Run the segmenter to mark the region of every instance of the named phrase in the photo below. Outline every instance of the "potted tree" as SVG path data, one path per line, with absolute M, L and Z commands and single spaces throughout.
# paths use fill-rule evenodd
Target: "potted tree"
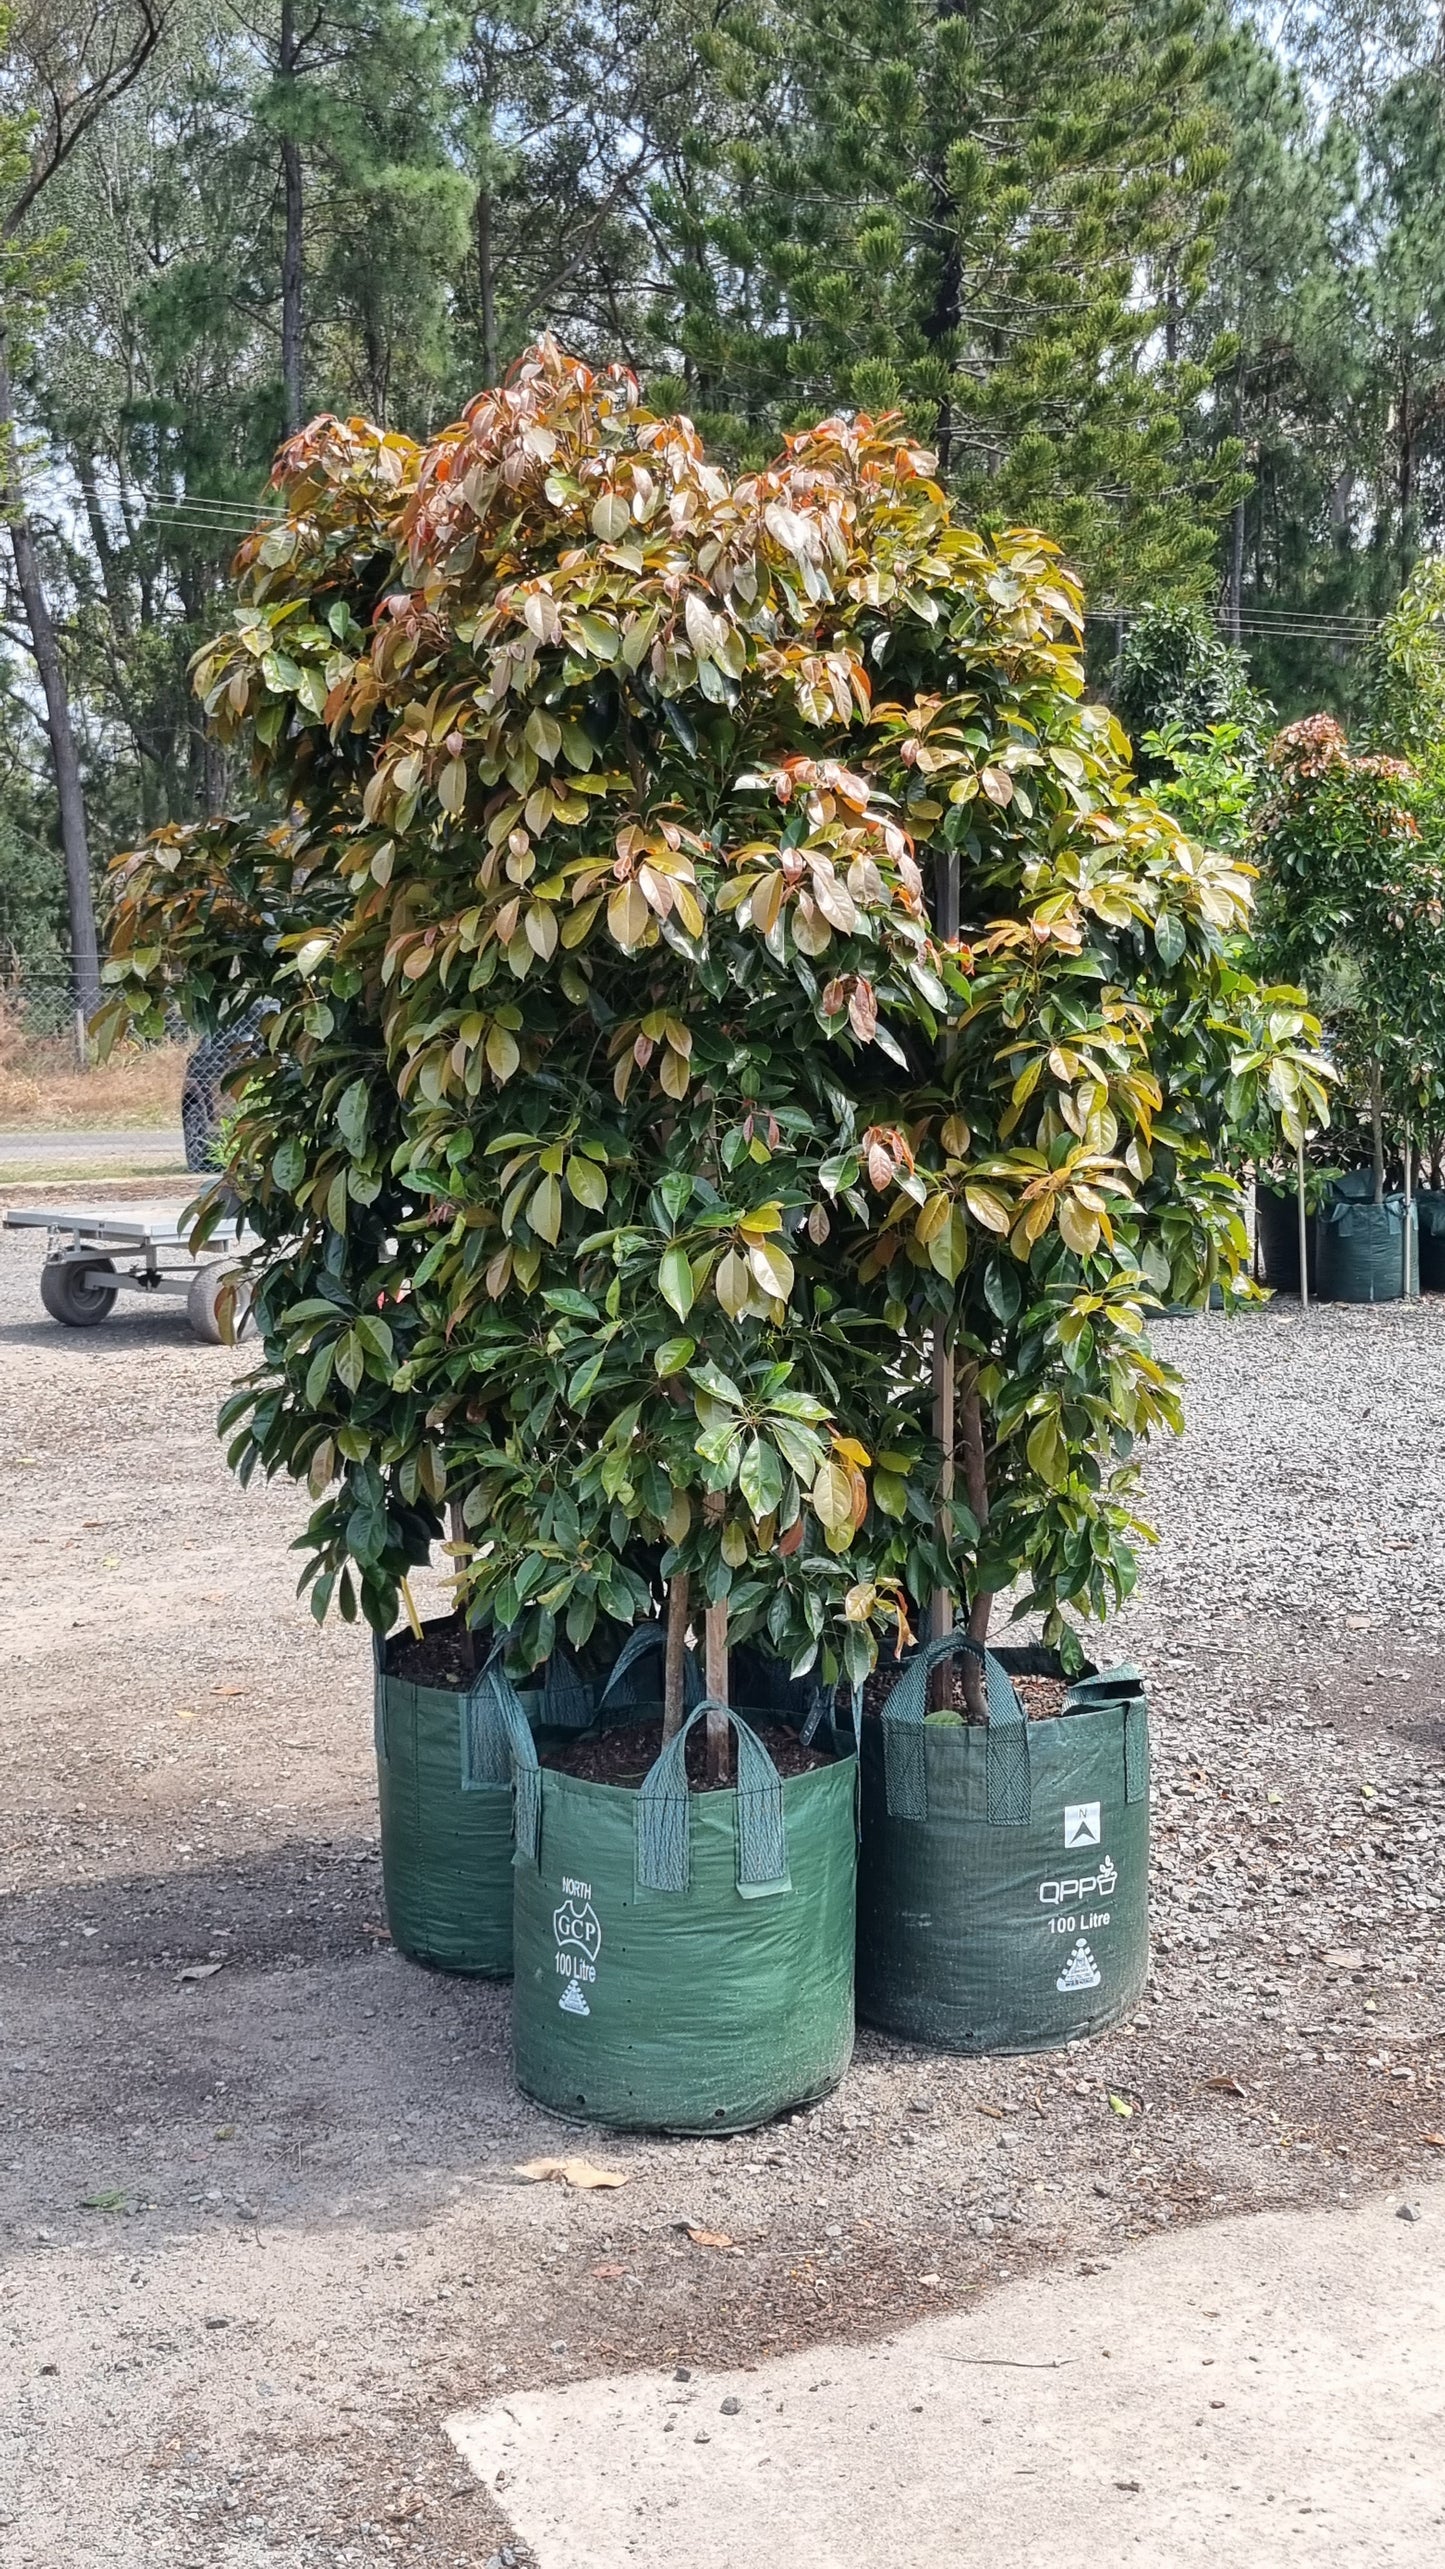
M 266 992 L 278 999 L 230 1172 L 262 1237 L 253 1296 L 263 1360 L 227 1412 L 237 1466 L 307 1474 L 318 1498 L 304 1541 L 314 1602 L 389 1629 L 447 1510 L 481 1770 L 519 1769 L 516 2046 L 522 2083 L 553 2106 L 610 2120 L 726 2128 L 830 2084 L 852 2040 L 853 1750 L 840 1698 L 929 1623 L 984 1640 L 992 1598 L 1020 1581 L 1057 1641 L 1132 1585 L 1136 1443 L 1179 1416 L 1176 1380 L 1148 1347 L 1147 1309 L 1237 1272 L 1246 1249 L 1236 1189 L 1212 1159 L 1221 1119 L 1270 1093 L 1291 1117 L 1316 1078 L 1304 1026 L 1282 1032 L 1225 949 L 1248 904 L 1247 880 L 1132 791 L 1122 735 L 1082 694 L 1078 591 L 1042 538 L 984 539 L 954 523 L 928 457 L 891 421 L 825 421 L 766 471 L 728 479 L 682 421 L 654 418 L 623 369 L 595 376 L 546 341 L 428 448 L 323 420 L 281 452 L 282 519 L 243 548 L 238 619 L 201 657 L 198 684 L 224 735 L 250 741 L 278 823 L 238 820 L 155 843 L 121 871 L 112 951 L 117 1015 L 155 1009 L 178 979 L 203 1020 Z M 630 1721 L 535 1750 L 517 1680 L 579 1688 L 590 1711 L 640 1637 L 659 1679 Z M 690 1637 L 709 1702 L 688 1706 Z
M 1258 926 L 1258 951 L 1271 968 L 1307 979 L 1327 1026 L 1330 1054 L 1352 1111 L 1368 1133 L 1368 1170 L 1336 1180 L 1316 1209 L 1319 1292 L 1326 1298 L 1371 1302 L 1396 1299 L 1414 1283 L 1413 1171 L 1445 1027 L 1445 870 L 1420 819 L 1420 776 L 1411 762 L 1383 751 L 1355 752 L 1334 718 L 1319 714 L 1285 728 L 1268 751 L 1273 787 L 1257 819 L 1254 851 L 1263 879 Z

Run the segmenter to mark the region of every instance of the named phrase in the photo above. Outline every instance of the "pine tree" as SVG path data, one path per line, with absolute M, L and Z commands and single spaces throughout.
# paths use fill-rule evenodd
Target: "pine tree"
M 986 14 L 947 0 L 807 0 L 732 15 L 713 48 L 719 83 L 736 103 L 727 135 L 700 139 L 693 163 L 657 201 L 671 266 L 655 327 L 683 350 L 686 397 L 735 442 L 766 441 L 809 405 L 903 406 L 969 508 L 986 520 L 1042 522 L 1111 597 L 1195 584 L 1209 571 L 1211 516 L 1232 498 L 1233 454 L 1227 443 L 1194 467 L 1180 462 L 1181 411 L 1208 379 L 1182 359 L 1181 321 L 1201 286 L 1222 156 L 1204 105 L 1194 0 L 1140 10 L 1113 0 L 1007 0 Z

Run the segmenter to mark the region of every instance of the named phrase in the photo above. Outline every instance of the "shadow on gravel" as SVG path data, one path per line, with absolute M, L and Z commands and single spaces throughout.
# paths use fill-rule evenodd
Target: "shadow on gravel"
M 80 1361 L 114 1352 L 116 1343 L 150 1343 L 171 1348 L 179 1344 L 201 1347 L 187 1323 L 184 1304 L 178 1296 L 153 1301 L 124 1296 L 110 1315 L 90 1329 L 71 1329 L 40 1314 L 34 1322 L 0 1323 L 0 1349 L 31 1346 L 44 1349 L 54 1358 L 63 1350 Z M 216 1349 L 217 1356 L 233 1351 Z

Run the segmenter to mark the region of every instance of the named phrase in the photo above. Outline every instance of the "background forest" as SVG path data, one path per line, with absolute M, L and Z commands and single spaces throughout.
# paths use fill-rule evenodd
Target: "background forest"
M 1096 683 L 1145 729 L 1206 635 L 1243 646 L 1196 717 L 1217 724 L 1253 689 L 1279 716 L 1366 707 L 1373 631 L 1445 533 L 1445 42 L 1436 12 L 1396 0 L 1254 17 L 1186 0 L 504 0 L 485 12 L 414 0 L 14 0 L 0 91 L 0 406 L 9 529 L 0 633 L 0 978 L 69 996 L 64 864 L 93 868 L 148 827 L 214 806 L 228 782 L 187 689 L 187 662 L 222 615 L 232 548 L 254 516 L 278 438 L 320 409 L 432 433 L 546 325 L 585 355 L 626 355 L 656 407 L 684 406 L 728 461 L 765 457 L 791 423 L 837 408 L 903 407 L 980 523 L 1035 522 L 1061 538 L 1087 585 Z

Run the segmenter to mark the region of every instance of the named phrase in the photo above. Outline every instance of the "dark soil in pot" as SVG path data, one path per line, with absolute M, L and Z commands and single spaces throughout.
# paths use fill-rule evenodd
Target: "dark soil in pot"
M 663 1744 L 660 1718 L 639 1723 L 618 1725 L 565 1742 L 538 1741 L 539 1762 L 545 1767 L 578 1780 L 635 1790 L 657 1758 Z M 832 1754 L 820 1744 L 804 1748 L 793 1731 L 777 1723 L 756 1731 L 779 1773 L 785 1780 L 835 1763 Z M 706 1733 L 700 1722 L 687 1737 L 685 1760 L 689 1786 L 696 1790 L 725 1789 L 706 1784 Z M 736 1780 L 735 1771 L 729 1774 L 728 1787 Z
M 1059 1676 L 1010 1673 L 1028 1721 L 1039 1721 L 1057 1718 L 1063 1709 L 1069 1681 Z M 975 1721 L 966 1704 L 962 1663 L 950 1663 L 937 1672 L 938 1710 L 957 1712 L 967 1723 Z M 878 1716 L 902 1673 L 891 1660 L 876 1668 L 865 1683 L 863 1707 L 865 1716 Z

